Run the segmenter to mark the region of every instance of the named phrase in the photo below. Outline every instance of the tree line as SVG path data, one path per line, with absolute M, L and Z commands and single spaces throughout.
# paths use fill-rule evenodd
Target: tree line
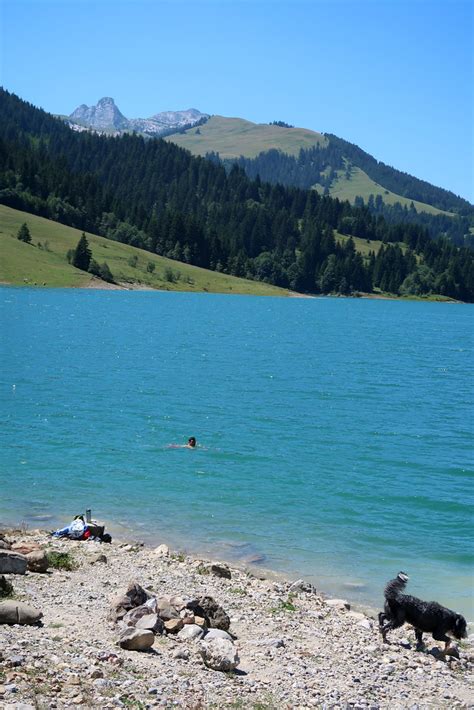
M 474 301 L 473 253 L 466 249 L 459 249 L 445 240 L 431 241 L 427 228 L 420 224 L 389 223 L 383 215 L 373 215 L 365 205 L 360 207 L 304 189 L 250 179 L 237 164 L 228 171 L 215 161 L 192 156 L 189 152 L 161 139 L 144 139 L 136 134 L 110 137 L 71 131 L 64 123 L 7 92 L 0 91 L 0 202 L 14 207 L 188 263 L 307 292 L 326 293 L 368 291 L 379 284 L 378 255 L 365 260 L 355 249 L 353 240 L 335 239 L 335 233 L 385 242 L 383 256 L 389 264 L 389 253 L 400 268 L 390 285 L 395 294 L 409 275 L 425 265 L 434 273 L 432 281 L 424 281 L 444 295 Z

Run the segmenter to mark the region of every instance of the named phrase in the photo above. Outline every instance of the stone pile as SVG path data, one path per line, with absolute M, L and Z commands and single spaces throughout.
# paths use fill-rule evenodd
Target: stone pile
M 184 599 L 177 595 L 158 597 L 133 580 L 129 585 L 125 593 L 113 600 L 108 617 L 119 629 L 118 645 L 123 649 L 141 651 L 151 650 L 157 635 L 172 635 L 179 641 L 201 642 L 199 652 L 206 666 L 214 670 L 225 671 L 233 670 L 239 665 L 239 657 L 233 643 L 234 639 L 228 631 L 230 627 L 230 618 L 221 606 L 210 595 L 197 598 Z

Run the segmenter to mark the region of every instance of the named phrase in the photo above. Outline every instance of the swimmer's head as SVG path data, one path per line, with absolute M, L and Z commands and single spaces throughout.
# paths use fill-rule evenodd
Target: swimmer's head
M 196 438 L 194 437 L 190 437 L 188 440 L 188 446 L 193 447 L 193 449 L 196 445 Z

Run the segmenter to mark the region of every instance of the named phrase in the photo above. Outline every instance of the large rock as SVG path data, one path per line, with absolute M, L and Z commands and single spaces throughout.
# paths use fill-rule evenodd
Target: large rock
M 148 630 L 143 630 L 132 628 L 127 628 L 122 631 L 119 637 L 118 644 L 121 648 L 128 650 L 135 650 L 140 651 L 147 650 L 152 647 L 155 637 L 152 631 Z
M 25 556 L 17 552 L 0 549 L 0 574 L 25 574 L 27 567 L 27 560 Z
M 188 601 L 187 606 L 194 612 L 195 616 L 203 617 L 205 620 L 207 625 L 212 628 L 218 628 L 227 631 L 230 626 L 230 618 L 223 609 L 211 596 L 205 596 L 197 600 Z
M 187 624 L 178 632 L 177 637 L 180 641 L 195 640 L 202 638 L 204 633 L 203 629 L 199 626 L 195 624 Z
M 123 617 L 122 621 L 126 626 L 130 626 L 134 627 L 137 625 L 138 621 L 142 619 L 142 617 L 150 615 L 154 612 L 147 606 L 144 604 L 134 608 L 127 612 Z
M 218 638 L 225 639 L 233 642 L 232 636 L 226 631 L 217 628 L 213 628 L 208 630 L 205 636 L 205 640 L 208 641 Z
M 201 641 L 199 651 L 206 666 L 214 670 L 226 672 L 233 670 L 237 667 L 240 661 L 237 651 L 232 642 L 226 639 L 215 638 L 208 641 Z
M 144 589 L 136 582 L 131 582 L 128 587 L 124 595 L 116 598 L 112 603 L 108 618 L 113 621 L 116 622 L 124 617 L 129 610 L 142 605 L 146 603 L 148 600 L 153 598 L 153 595 L 148 592 Z
M 47 572 L 49 565 L 47 554 L 44 550 L 38 549 L 26 554 L 28 570 L 33 572 L 42 573 Z
M 36 624 L 43 616 L 42 612 L 22 602 L 11 600 L 0 602 L 0 623 L 5 624 L 14 624 L 29 625 Z
M 150 630 L 155 634 L 162 634 L 164 631 L 164 623 L 160 617 L 156 613 L 152 613 L 143 616 L 136 622 L 135 628 L 140 629 Z

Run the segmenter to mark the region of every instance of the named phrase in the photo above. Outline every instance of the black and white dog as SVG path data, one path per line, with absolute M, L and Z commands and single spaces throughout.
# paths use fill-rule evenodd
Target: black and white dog
M 410 624 L 414 627 L 418 648 L 423 646 L 422 636 L 424 632 L 431 633 L 434 639 L 438 641 L 444 641 L 445 645 L 442 655 L 452 652 L 456 653 L 455 649 L 450 649 L 451 640 L 447 634 L 452 634 L 456 639 L 461 639 L 467 636 L 466 621 L 463 616 L 450 610 L 436 602 L 426 602 L 412 596 L 402 593 L 408 581 L 408 575 L 403 572 L 399 572 L 396 578 L 388 582 L 384 591 L 385 601 L 384 612 L 379 613 L 379 627 L 384 642 L 387 642 L 386 633 L 392 629 L 401 627 L 405 622 Z

